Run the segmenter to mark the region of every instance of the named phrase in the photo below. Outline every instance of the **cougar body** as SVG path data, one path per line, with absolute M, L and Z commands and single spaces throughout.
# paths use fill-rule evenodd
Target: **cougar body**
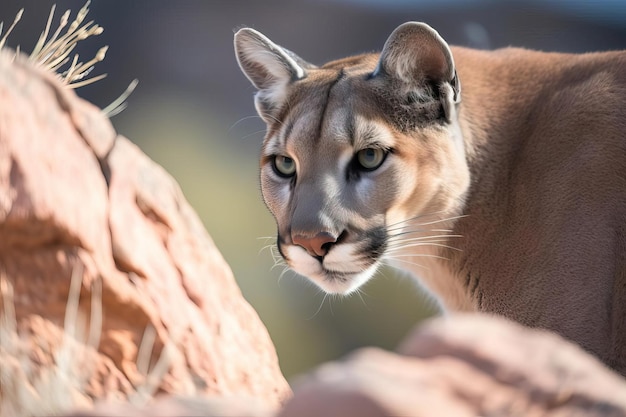
M 256 109 L 268 125 L 261 156 L 261 181 L 263 196 L 278 225 L 277 246 L 290 267 L 330 293 L 350 293 L 368 280 L 382 262 L 390 262 L 412 273 L 440 302 L 445 310 L 483 311 L 502 315 L 530 326 L 551 329 L 581 345 L 620 372 L 626 375 L 626 51 L 577 54 L 546 53 L 514 48 L 484 51 L 450 46 L 426 24 L 410 22 L 395 29 L 379 54 L 364 54 L 314 66 L 250 28 L 241 29 L 234 38 L 239 65 L 258 90 L 255 99 Z

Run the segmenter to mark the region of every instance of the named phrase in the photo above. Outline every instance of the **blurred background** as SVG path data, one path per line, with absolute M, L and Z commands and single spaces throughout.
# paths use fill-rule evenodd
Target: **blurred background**
M 273 220 L 262 203 L 257 175 L 258 155 L 265 128 L 253 108 L 254 89 L 238 69 L 231 44 L 234 31 L 243 26 L 253 27 L 312 63 L 319 64 L 348 55 L 381 49 L 391 30 L 408 19 L 428 22 L 451 44 L 490 49 L 512 45 L 551 51 L 583 52 L 626 48 L 626 0 L 536 0 L 532 1 L 476 0 L 177 0 L 93 0 L 89 17 L 105 28 L 104 34 L 81 43 L 78 52 L 84 60 L 91 58 L 102 45 L 110 45 L 106 59 L 96 67 L 94 74 L 109 73 L 106 79 L 76 91 L 79 95 L 103 108 L 120 95 L 131 81 L 137 77 L 140 84 L 128 100 L 128 109 L 111 119 L 118 132 L 128 137 L 174 176 L 233 270 L 243 293 L 266 325 L 275 344 L 285 376 L 289 379 L 321 362 L 338 358 L 354 348 L 367 345 L 394 348 L 411 326 L 437 312 L 436 303 L 407 276 L 386 268 L 364 288 L 364 293 L 347 298 L 327 297 L 303 279 L 274 266 L 271 254 L 265 247 L 274 241 L 275 229 Z M 85 1 L 0 0 L 0 21 L 10 24 L 19 9 L 25 7 L 25 14 L 7 44 L 30 52 L 45 25 L 52 3 L 58 5 L 53 28 L 66 8 L 76 13 Z

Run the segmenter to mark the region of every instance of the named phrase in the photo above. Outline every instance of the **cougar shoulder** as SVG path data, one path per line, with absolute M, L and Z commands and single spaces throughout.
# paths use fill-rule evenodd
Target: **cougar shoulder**
M 391 262 L 412 273 L 439 298 L 446 309 L 495 312 L 530 326 L 549 328 L 576 342 L 626 375 L 626 51 L 573 55 L 511 48 L 487 52 L 449 46 L 436 31 L 422 23 L 409 22 L 397 28 L 388 38 L 380 54 L 363 54 L 316 67 L 252 29 L 241 29 L 235 36 L 236 55 L 243 72 L 256 87 L 255 106 L 268 127 L 261 154 L 261 184 L 264 200 L 277 221 L 277 246 L 290 267 L 330 293 L 350 293 L 371 278 L 380 263 Z

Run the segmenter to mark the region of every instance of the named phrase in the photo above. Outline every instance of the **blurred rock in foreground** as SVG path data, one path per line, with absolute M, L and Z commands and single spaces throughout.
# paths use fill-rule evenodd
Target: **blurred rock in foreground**
M 477 314 L 433 319 L 420 327 L 410 335 L 396 353 L 370 348 L 359 350 L 342 361 L 323 365 L 296 383 L 293 398 L 276 414 L 264 414 L 246 402 L 224 399 L 220 402 L 205 400 L 161 399 L 142 409 L 130 406 L 111 407 L 104 405 L 89 413 L 74 415 L 83 417 L 128 416 L 139 417 L 156 416 L 242 416 L 255 417 L 272 415 L 276 417 L 380 417 L 384 416 L 447 417 L 505 416 L 510 417 L 622 417 L 626 416 L 626 381 L 576 346 L 549 332 L 529 329 L 503 319 Z
M 0 415 L 52 414 L 68 407 L 90 407 L 94 400 L 132 400 L 137 404 L 157 393 L 221 397 L 230 396 L 250 398 L 271 410 L 286 400 L 291 392 L 279 368 L 275 348 L 257 314 L 243 298 L 229 268 L 172 178 L 125 138 L 118 135 L 99 109 L 80 99 L 53 76 L 41 70 L 19 55 L 13 62 L 13 53 L 0 50 L 0 289 Z M 171 140 L 175 152 L 176 137 Z
M 580 348 L 549 332 L 529 329 L 500 318 L 477 314 L 452 316 L 431 320 L 410 335 L 396 353 L 371 348 L 358 351 L 342 362 L 327 364 L 303 378 L 294 387 L 294 397 L 280 413 L 279 417 L 338 416 L 414 416 L 419 417 L 446 416 L 463 417 L 478 416 L 573 417 L 626 416 L 626 381 Z

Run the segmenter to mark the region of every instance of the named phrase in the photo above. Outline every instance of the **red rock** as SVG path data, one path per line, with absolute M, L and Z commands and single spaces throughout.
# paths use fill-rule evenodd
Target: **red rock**
M 55 367 L 63 337 L 72 274 L 77 274 L 76 296 L 80 296 L 78 319 L 68 321 L 77 325 L 72 344 L 77 375 L 85 378 L 75 389 L 82 405 L 95 399 L 124 398 L 148 382 L 142 363 L 151 371 L 164 351 L 169 351 L 166 372 L 155 384 L 158 392 L 173 394 L 252 397 L 269 407 L 277 407 L 291 392 L 279 369 L 276 353 L 266 330 L 251 306 L 244 300 L 230 270 L 174 180 L 125 138 L 118 135 L 99 109 L 77 97 L 56 79 L 19 56 L 14 62 L 6 51 L 0 53 L 0 272 L 2 283 L 3 332 L 15 324 L 18 334 L 1 338 L 1 363 L 14 363 L 28 357 L 36 370 L 24 380 L 25 388 L 40 396 L 42 371 Z M 139 348 L 146 328 L 154 328 L 154 347 L 139 358 Z M 0 386 L 0 405 L 8 398 L 7 385 Z M 15 321 L 7 312 L 15 306 Z
M 371 348 L 359 350 L 344 361 L 324 365 L 295 385 L 294 396 L 278 417 L 337 416 L 355 415 L 364 416 L 501 416 L 626 416 L 626 381 L 580 348 L 549 332 L 529 329 L 500 318 L 478 315 L 460 315 L 433 320 L 417 329 L 403 344 L 397 354 Z
M 529 329 L 504 319 L 477 314 L 453 316 L 435 319 L 421 326 L 403 343 L 398 352 L 389 352 L 374 348 L 361 349 L 342 361 L 323 365 L 296 383 L 294 396 L 278 414 L 242 399 L 224 398 L 220 400 L 167 398 L 158 400 L 146 407 L 134 407 L 129 404 L 112 407 L 106 404 L 88 413 L 77 414 L 73 417 L 138 416 L 180 417 L 189 415 L 212 416 L 338 417 L 343 416 L 375 417 L 390 416 L 443 416 L 466 417 L 484 416 L 575 417 L 626 416 L 626 380 L 607 368 L 602 363 L 573 344 L 552 333 Z

